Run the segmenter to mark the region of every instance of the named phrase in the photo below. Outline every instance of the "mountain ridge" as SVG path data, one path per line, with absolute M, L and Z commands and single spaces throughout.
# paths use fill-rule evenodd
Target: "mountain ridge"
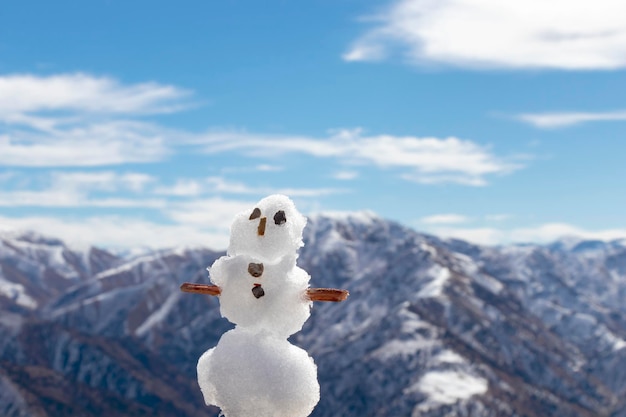
M 626 416 L 626 351 L 626 307 L 620 302 L 626 294 L 626 247 L 616 242 L 489 247 L 423 234 L 370 214 L 310 217 L 297 263 L 311 275 L 311 285 L 350 289 L 351 297 L 341 304 L 316 304 L 303 330 L 290 338 L 313 356 L 318 366 L 322 397 L 312 416 L 515 416 Z M 220 317 L 217 298 L 179 293 L 178 286 L 184 281 L 209 283 L 205 268 L 224 253 L 204 248 L 170 248 L 128 258 L 97 248 L 77 252 L 55 238 L 21 236 L 21 244 L 0 233 L 0 385 L 7 387 L 0 399 L 0 414 L 9 416 L 112 415 L 217 415 L 217 410 L 203 406 L 195 380 L 195 363 L 202 352 L 213 345 L 231 325 Z M 56 386 L 68 387 L 60 394 Z

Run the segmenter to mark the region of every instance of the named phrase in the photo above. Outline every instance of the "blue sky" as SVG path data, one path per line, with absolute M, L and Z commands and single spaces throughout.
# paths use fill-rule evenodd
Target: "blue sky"
M 516 242 L 548 242 L 565 235 L 599 239 L 626 238 L 626 139 L 626 3 L 611 0 L 581 1 L 400 0 L 238 1 L 90 1 L 26 1 L 5 3 L 0 14 L 0 230 L 31 229 L 78 243 L 94 243 L 108 247 L 193 245 L 202 244 L 221 249 L 227 245 L 228 228 L 233 215 L 268 194 L 279 192 L 290 195 L 304 214 L 368 210 L 422 231 L 489 244 Z

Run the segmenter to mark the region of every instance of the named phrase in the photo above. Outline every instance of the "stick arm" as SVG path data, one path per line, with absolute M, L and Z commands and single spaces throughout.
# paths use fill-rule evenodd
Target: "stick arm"
M 350 293 L 346 290 L 341 289 L 325 288 L 308 288 L 305 295 L 307 299 L 313 301 L 336 302 L 340 302 L 346 300 Z
M 219 286 L 207 284 L 197 284 L 185 282 L 181 285 L 180 289 L 182 292 L 195 293 L 205 294 L 215 296 L 219 296 L 221 293 L 221 289 Z
M 340 302 L 346 300 L 349 295 L 347 290 L 327 288 L 308 288 L 305 293 L 305 298 L 311 301 L 332 302 Z M 207 284 L 200 284 L 188 283 L 186 282 L 181 285 L 180 290 L 189 293 L 197 293 L 215 296 L 219 296 L 221 293 L 221 289 L 219 286 Z

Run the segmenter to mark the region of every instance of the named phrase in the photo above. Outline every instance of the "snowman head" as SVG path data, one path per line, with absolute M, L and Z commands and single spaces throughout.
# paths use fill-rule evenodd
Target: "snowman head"
M 231 228 L 230 244 L 228 250 L 228 255 L 232 256 L 245 255 L 253 256 L 264 261 L 273 262 L 286 255 L 293 254 L 303 245 L 302 238 L 302 232 L 306 223 L 306 218 L 297 211 L 293 202 L 287 197 L 283 195 L 271 195 L 261 200 L 252 208 L 236 215 Z

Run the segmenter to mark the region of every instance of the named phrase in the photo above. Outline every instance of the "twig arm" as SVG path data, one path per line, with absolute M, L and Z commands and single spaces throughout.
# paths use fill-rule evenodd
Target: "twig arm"
M 346 300 L 350 294 L 347 290 L 327 288 L 308 288 L 306 291 L 306 298 L 312 301 L 339 302 Z
M 182 292 L 208 294 L 206 295 L 219 296 L 221 293 L 221 289 L 219 286 L 206 284 L 201 284 L 187 283 L 187 282 L 182 284 L 180 288 Z
M 346 300 L 350 293 L 346 290 L 326 288 L 308 288 L 305 295 L 307 299 L 313 301 L 336 302 L 340 302 Z M 182 292 L 206 294 L 214 296 L 218 296 L 221 294 L 221 290 L 220 286 L 205 284 L 183 283 L 180 288 Z

